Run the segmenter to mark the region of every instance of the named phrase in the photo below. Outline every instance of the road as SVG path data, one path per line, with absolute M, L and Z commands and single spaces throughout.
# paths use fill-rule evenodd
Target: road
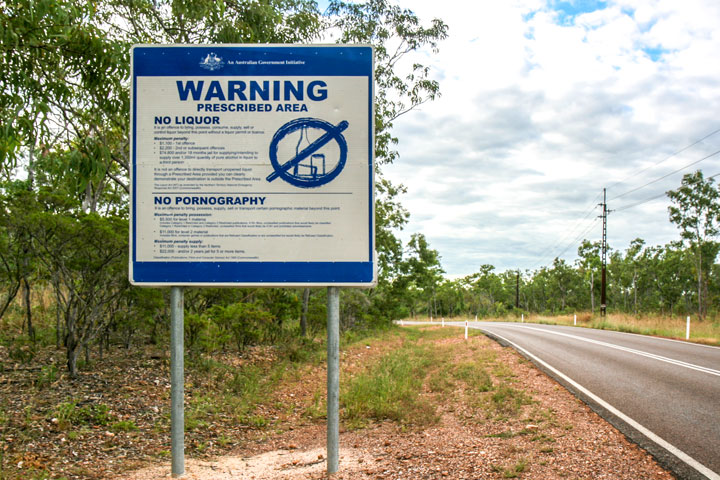
M 561 383 L 624 433 L 651 453 L 667 468 L 683 479 L 705 479 L 720 480 L 720 348 L 646 336 L 583 328 L 520 323 L 469 322 L 469 328 L 479 329 L 501 343 L 513 347 Z M 455 326 L 465 326 L 464 322 L 445 322 Z

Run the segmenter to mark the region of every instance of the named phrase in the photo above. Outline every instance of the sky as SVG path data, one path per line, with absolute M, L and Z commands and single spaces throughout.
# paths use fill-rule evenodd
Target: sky
M 498 273 L 508 269 L 537 270 L 559 257 L 573 263 L 581 240 L 599 241 L 602 235 L 601 208 L 603 188 L 607 188 L 608 245 L 623 252 L 634 238 L 641 238 L 649 245 L 664 245 L 679 238 L 679 231 L 668 219 L 669 200 L 663 193 L 680 185 L 683 174 L 702 169 L 706 177 L 720 173 L 720 139 L 720 3 L 715 0 L 636 0 L 602 1 L 485 0 L 469 1 L 399 0 L 399 4 L 414 11 L 422 21 L 440 17 L 449 27 L 449 38 L 440 43 L 440 52 L 422 51 L 407 60 L 431 66 L 431 77 L 439 82 L 442 96 L 395 120 L 394 133 L 399 139 L 399 160 L 383 169 L 385 177 L 408 188 L 399 200 L 410 213 L 410 221 L 399 236 L 406 242 L 413 233 L 423 233 L 438 252 L 447 277 L 456 278 L 477 272 L 482 264 L 494 265 Z

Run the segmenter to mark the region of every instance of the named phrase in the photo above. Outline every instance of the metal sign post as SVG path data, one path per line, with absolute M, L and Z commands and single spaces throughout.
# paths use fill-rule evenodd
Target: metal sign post
M 171 411 L 172 477 L 184 474 L 183 349 L 183 286 L 278 287 L 328 287 L 328 474 L 338 471 L 339 402 L 339 287 L 371 287 L 376 284 L 374 185 L 374 56 L 372 46 L 358 45 L 134 45 L 131 51 L 130 169 L 130 247 L 129 280 L 135 286 L 171 287 Z
M 339 463 L 339 287 L 328 287 L 327 294 L 327 474 L 333 474 L 338 471 Z
M 182 287 L 171 287 L 171 336 L 170 340 L 171 358 L 171 450 L 172 457 L 171 470 L 172 477 L 178 477 L 184 474 L 184 341 L 184 293 Z

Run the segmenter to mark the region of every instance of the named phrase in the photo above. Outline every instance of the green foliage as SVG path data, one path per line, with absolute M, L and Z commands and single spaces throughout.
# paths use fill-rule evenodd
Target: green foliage
M 522 390 L 515 389 L 504 383 L 496 389 L 490 397 L 490 401 L 489 403 L 491 410 L 500 415 L 513 415 L 517 413 L 523 405 L 527 405 L 532 403 L 532 399 Z
M 91 105 L 99 111 L 122 110 L 123 101 L 116 101 L 122 90 L 120 86 L 128 71 L 128 64 L 122 62 L 124 45 L 114 41 L 99 27 L 100 19 L 92 2 L 58 0 L 17 0 L 5 5 L 0 11 L 0 50 L 4 53 L 0 57 L 0 125 L 0 164 L 6 168 L 14 167 L 24 148 L 34 149 L 38 145 L 50 145 L 46 140 L 58 134 L 58 127 L 71 129 L 83 120 L 76 114 Z M 54 122 L 62 118 L 66 122 Z
M 720 243 L 711 239 L 720 234 L 720 193 L 714 184 L 714 178 L 705 179 L 702 172 L 698 170 L 694 174 L 684 174 L 681 185 L 677 190 L 666 192 L 673 204 L 668 209 L 671 222 L 676 224 L 681 231 L 681 238 L 688 243 L 695 258 L 695 268 L 697 280 L 697 296 L 698 314 L 700 318 L 704 317 L 707 311 L 708 283 L 708 275 L 720 249 Z
M 108 406 L 104 404 L 89 404 L 83 405 L 73 401 L 58 404 L 52 412 L 52 416 L 60 429 L 66 430 L 74 426 L 107 426 L 111 419 Z
M 227 333 L 234 342 L 238 350 L 243 350 L 246 346 L 263 342 L 277 337 L 279 327 L 271 313 L 256 304 L 248 303 L 236 303 L 227 306 L 215 305 L 209 309 L 208 314 L 218 326 L 222 332 Z
M 381 0 L 359 4 L 333 0 L 325 12 L 320 13 L 314 0 L 273 0 L 254 2 L 181 0 L 95 1 L 17 0 L 0 10 L 0 86 L 0 165 L 4 182 L 0 187 L 0 319 L 14 299 L 22 282 L 52 286 L 61 320 L 57 333 L 67 349 L 70 376 L 77 376 L 77 351 L 96 342 L 101 346 L 120 340 L 128 350 L 134 341 L 164 342 L 168 313 L 162 292 L 130 288 L 126 281 L 128 176 L 129 46 L 136 43 L 308 43 L 327 37 L 343 42 L 373 44 L 376 48 L 376 113 L 378 166 L 398 157 L 392 146 L 398 141 L 390 133 L 393 119 L 438 96 L 440 86 L 430 79 L 429 70 L 423 65 L 400 62 L 407 54 L 427 46 L 434 50 L 447 33 L 447 26 L 436 18 L 425 27 L 413 13 Z M 253 344 L 276 342 L 296 347 L 281 338 L 291 332 L 286 323 L 297 321 L 302 304 L 296 289 L 231 290 L 201 289 L 186 294 L 188 343 L 193 351 L 212 351 L 232 344 L 241 349 Z M 397 200 L 404 187 L 392 185 L 378 173 L 377 244 L 381 285 L 375 290 L 344 292 L 343 328 L 364 330 L 387 326 L 390 320 L 406 313 L 402 290 L 391 285 L 402 259 L 402 246 L 392 231 L 405 225 L 408 215 Z M 324 294 L 312 294 L 307 306 L 309 333 L 314 336 L 325 328 Z M 28 175 L 25 182 L 6 182 L 15 178 L 18 166 Z M 296 348 L 290 355 L 302 356 L 302 349 Z
M 35 356 L 36 352 L 36 346 L 31 343 L 22 339 L 19 341 L 13 342 L 13 343 L 8 350 L 8 354 L 11 359 L 18 362 L 22 364 L 26 364 L 30 362 Z
M 434 99 L 439 95 L 439 83 L 430 79 L 428 67 L 414 62 L 406 73 L 401 71 L 398 64 L 407 53 L 426 47 L 437 53 L 438 42 L 447 37 L 447 26 L 440 19 L 433 19 L 428 26 L 423 26 L 412 11 L 393 5 L 388 0 L 376 0 L 360 3 L 354 3 L 331 0 L 328 7 L 327 14 L 333 30 L 338 32 L 338 43 L 363 43 L 375 46 L 375 79 L 377 87 L 375 98 L 376 122 L 376 157 L 379 163 L 391 163 L 398 155 L 391 147 L 398 142 L 391 134 L 392 123 L 396 118 L 421 104 Z
M 40 211 L 33 214 L 30 219 L 33 224 L 32 237 L 38 246 L 39 260 L 49 273 L 66 332 L 65 343 L 67 349 L 68 369 L 71 376 L 77 376 L 76 362 L 79 349 L 89 344 L 109 321 L 109 313 L 115 309 L 125 289 L 129 288 L 125 272 L 127 261 L 126 239 L 127 235 L 127 220 L 115 217 L 101 217 L 95 214 L 72 216 L 59 216 Z
M 426 369 L 429 363 L 429 357 L 418 347 L 407 347 L 387 354 L 364 372 L 343 383 L 341 387 L 340 400 L 344 416 L 351 427 L 361 427 L 368 419 L 383 420 L 387 419 L 407 424 L 411 418 L 414 423 L 432 422 L 435 417 L 433 406 L 416 395 L 423 384 Z
M 110 426 L 110 430 L 114 432 L 129 432 L 138 430 L 138 428 L 134 422 L 130 420 L 122 420 L 114 423 Z
M 455 366 L 454 376 L 463 381 L 475 391 L 478 392 L 489 392 L 493 387 L 492 377 L 489 375 L 482 365 L 479 365 L 475 362 L 466 362 Z
M 43 389 L 49 386 L 57 380 L 58 375 L 58 371 L 56 365 L 47 365 L 42 367 L 35 382 L 35 386 L 39 389 Z
M 513 467 L 503 470 L 503 478 L 517 478 L 520 473 L 524 472 L 527 467 L 527 459 L 520 459 Z

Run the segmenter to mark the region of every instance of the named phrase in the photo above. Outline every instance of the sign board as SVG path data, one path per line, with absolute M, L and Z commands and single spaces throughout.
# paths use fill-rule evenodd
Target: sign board
M 373 168 L 373 52 L 370 46 L 210 45 L 137 45 L 132 48 L 130 281 L 137 285 L 276 286 L 306 285 L 369 286 L 375 284 Z

